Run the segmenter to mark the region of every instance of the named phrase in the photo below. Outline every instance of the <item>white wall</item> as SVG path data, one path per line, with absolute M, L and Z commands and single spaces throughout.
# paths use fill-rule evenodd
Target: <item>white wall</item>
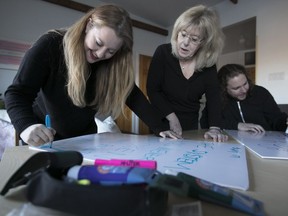
M 64 27 L 71 24 L 82 15 L 82 13 L 75 11 L 70 10 L 63 7 L 56 6 L 56 5 L 37 0 L 0 0 L 0 25 L 1 29 L 0 34 L 0 39 L 23 43 L 31 43 L 36 40 L 39 36 L 48 30 L 54 28 Z M 11 69 L 7 70 L 7 69 L 0 68 L 0 93 L 2 93 L 1 99 L 2 98 L 5 90 L 12 81 L 17 71 Z
M 288 29 L 288 0 L 240 0 L 236 5 L 231 3 L 230 1 L 225 1 L 217 5 L 216 7 L 219 13 L 222 26 L 224 27 L 241 21 L 255 16 L 257 17 L 256 26 L 256 84 L 266 87 L 274 97 L 278 104 L 288 104 L 288 87 L 287 83 L 288 79 L 288 45 L 287 41 Z

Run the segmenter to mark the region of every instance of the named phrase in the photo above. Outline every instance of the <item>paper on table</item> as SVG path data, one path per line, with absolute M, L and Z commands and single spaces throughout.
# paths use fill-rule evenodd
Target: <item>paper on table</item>
M 117 133 L 103 133 L 83 136 L 63 140 L 55 141 L 52 149 L 46 148 L 40 150 L 55 150 L 59 151 L 68 150 L 73 150 L 81 152 L 85 160 L 92 162 L 96 159 L 128 159 L 153 160 L 157 160 L 157 168 L 161 173 L 168 172 L 183 172 L 188 174 L 222 186 L 230 187 L 245 190 L 247 190 L 249 186 L 248 173 L 246 159 L 245 148 L 242 144 L 222 143 L 216 143 L 209 141 L 178 140 L 161 138 L 149 135 L 133 135 Z
M 249 149 L 255 153 L 260 157 L 262 158 L 277 159 L 288 159 L 288 138 L 283 132 L 273 131 L 267 131 L 264 133 L 256 133 L 243 131 L 231 130 L 225 130 L 228 134 L 244 145 Z

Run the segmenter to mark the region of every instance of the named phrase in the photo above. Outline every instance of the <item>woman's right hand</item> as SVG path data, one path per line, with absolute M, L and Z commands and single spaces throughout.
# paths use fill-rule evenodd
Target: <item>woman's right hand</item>
M 251 131 L 257 133 L 261 133 L 265 132 L 265 129 L 260 125 L 255 124 L 251 123 L 244 123 L 240 122 L 239 124 L 238 122 L 238 130 L 243 131 Z
M 179 120 L 175 113 L 172 113 L 168 115 L 167 114 L 166 118 L 169 122 L 170 130 L 177 134 L 177 135 L 181 136 L 182 134 L 182 128 Z
M 29 145 L 35 146 L 39 146 L 49 142 L 52 142 L 56 133 L 56 131 L 52 128 L 47 128 L 45 125 L 41 124 L 35 124 L 26 128 L 20 135 L 21 139 L 26 143 Z

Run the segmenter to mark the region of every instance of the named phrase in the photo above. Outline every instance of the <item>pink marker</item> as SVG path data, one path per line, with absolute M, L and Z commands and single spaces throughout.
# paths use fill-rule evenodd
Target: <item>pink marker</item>
M 94 165 L 101 165 L 118 166 L 122 166 L 137 167 L 153 169 L 156 169 L 157 167 L 157 162 L 152 160 L 134 160 L 116 159 L 107 160 L 101 159 L 96 159 L 94 163 Z

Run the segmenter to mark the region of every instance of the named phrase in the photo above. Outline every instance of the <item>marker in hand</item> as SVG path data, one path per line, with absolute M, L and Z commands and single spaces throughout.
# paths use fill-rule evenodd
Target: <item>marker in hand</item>
M 47 114 L 45 118 L 45 124 L 47 128 L 51 128 L 51 120 L 49 115 Z M 50 143 L 50 148 L 52 148 L 52 140 Z

